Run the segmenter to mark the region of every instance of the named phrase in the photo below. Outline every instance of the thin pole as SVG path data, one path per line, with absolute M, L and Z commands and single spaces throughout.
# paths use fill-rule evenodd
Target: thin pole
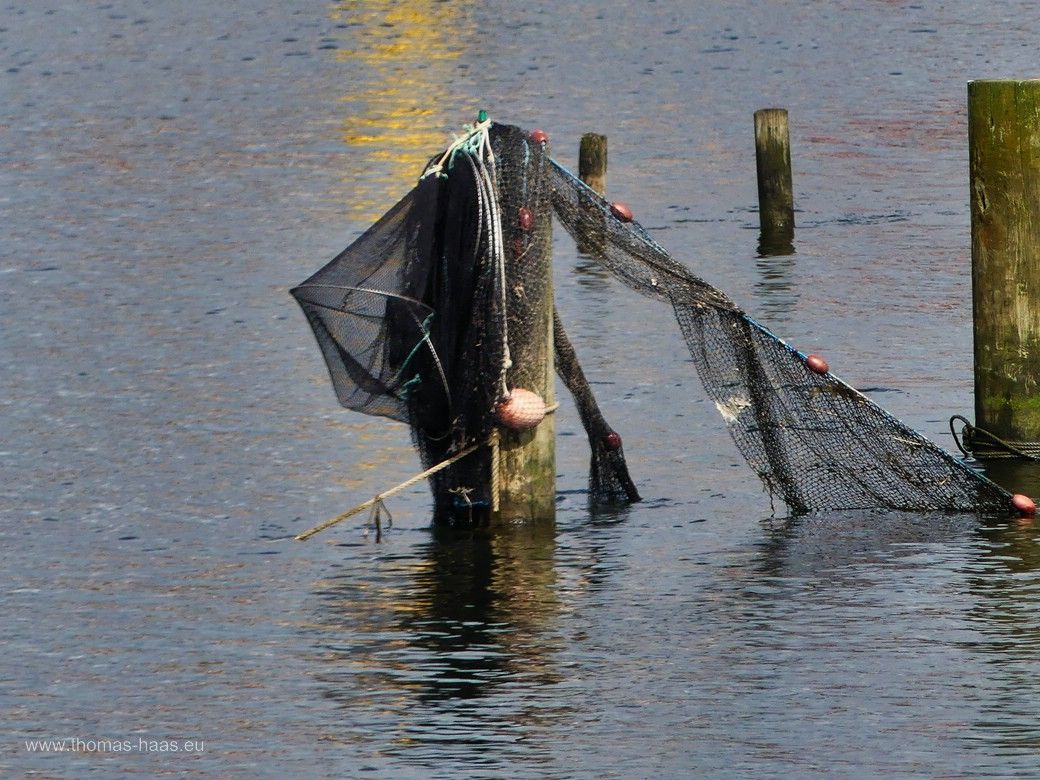
M 578 166 L 579 178 L 601 197 L 606 197 L 607 151 L 607 136 L 590 132 L 583 135 L 580 140 Z M 605 244 L 605 225 L 601 225 L 598 230 L 590 229 L 577 243 L 578 254 L 596 256 L 603 251 Z M 598 276 L 598 268 L 580 267 L 583 272 Z

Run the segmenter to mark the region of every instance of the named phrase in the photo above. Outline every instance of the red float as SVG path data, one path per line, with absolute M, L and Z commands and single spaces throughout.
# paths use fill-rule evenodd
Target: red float
M 1011 503 L 1015 510 L 1024 516 L 1033 516 L 1036 512 L 1036 503 L 1029 497 L 1022 494 L 1014 494 L 1011 499 Z
M 530 229 L 534 222 L 534 214 L 526 207 L 519 208 L 518 221 L 521 228 L 526 231 Z
M 829 370 L 829 366 L 826 360 L 818 355 L 812 354 L 807 356 L 805 361 L 808 368 L 812 371 L 818 374 L 826 374 Z
M 496 417 L 502 426 L 517 431 L 530 429 L 536 427 L 546 415 L 546 406 L 544 400 L 534 392 L 521 388 L 517 388 L 512 390 L 508 398 L 499 402 L 496 408 Z
M 627 205 L 618 201 L 611 203 L 611 213 L 618 219 L 623 222 L 627 223 L 633 221 L 633 212 Z
M 608 449 L 615 451 L 621 449 L 622 441 L 620 435 L 614 431 L 610 431 L 604 438 L 604 442 Z
M 539 129 L 535 129 L 529 133 L 529 139 L 534 142 L 540 144 L 545 143 L 549 140 L 549 136 L 543 131 Z

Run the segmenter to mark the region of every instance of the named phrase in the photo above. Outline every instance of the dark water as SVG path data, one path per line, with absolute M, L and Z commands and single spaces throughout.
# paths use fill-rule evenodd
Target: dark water
M 824 353 L 835 371 L 913 426 L 948 446 L 947 417 L 972 411 L 965 82 L 974 78 L 1033 76 L 1040 11 L 1025 3 L 818 4 L 286 2 L 190 3 L 14 1 L 0 11 L 0 447 L 1 772 L 6 776 L 433 777 L 1028 777 L 1040 774 L 1040 549 L 1036 528 L 960 517 L 843 513 L 792 520 L 775 515 L 700 389 L 670 313 L 587 271 L 566 240 L 556 248 L 559 307 L 608 416 L 621 431 L 644 502 L 614 516 L 589 516 L 583 495 L 587 455 L 573 407 L 560 408 L 558 524 L 442 538 L 428 529 L 429 496 L 422 485 L 391 501 L 395 524 L 381 542 L 351 523 L 299 545 L 289 536 L 413 474 L 417 464 L 403 427 L 338 409 L 310 334 L 286 291 L 346 244 L 407 189 L 422 162 L 482 106 L 496 118 L 549 131 L 559 160 L 573 165 L 579 134 L 592 129 L 610 135 L 610 188 L 672 252 L 802 349 Z M 771 104 L 791 110 L 798 231 L 792 256 L 758 258 L 751 113 Z M 203 740 L 200 754 L 27 751 L 25 739 Z

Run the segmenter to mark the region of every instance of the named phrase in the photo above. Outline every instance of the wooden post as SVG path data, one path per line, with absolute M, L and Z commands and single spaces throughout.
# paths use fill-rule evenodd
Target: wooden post
M 756 157 L 762 254 L 787 254 L 794 236 L 793 188 L 792 183 L 788 112 L 780 107 L 757 110 L 754 115 Z
M 974 367 L 976 424 L 1013 443 L 1040 442 L 1040 80 L 969 81 L 968 90 L 972 273 L 974 326 Z
M 552 226 L 551 193 L 548 175 L 549 146 L 547 142 L 530 144 L 526 176 L 515 181 L 499 181 L 505 220 L 514 226 L 520 205 L 530 210 L 530 219 L 518 233 L 513 234 L 523 252 L 508 255 L 506 269 L 509 313 L 509 343 L 512 365 L 508 374 L 510 389 L 523 388 L 538 394 L 549 407 L 555 403 L 555 379 L 553 325 Z M 501 429 L 499 452 L 499 510 L 497 519 L 504 521 L 541 521 L 554 519 L 556 494 L 555 417 L 549 413 L 535 429 L 519 432 Z M 515 243 L 507 238 L 507 246 Z
M 607 145 L 607 137 L 596 133 L 586 133 L 581 137 L 579 149 L 578 172 L 581 180 L 602 197 L 606 197 Z M 596 256 L 604 250 L 606 226 L 604 222 L 597 231 L 591 231 L 576 242 L 579 255 Z M 597 264 L 579 263 L 578 268 L 582 273 L 605 278 L 602 268 Z
M 607 156 L 607 137 L 596 133 L 586 133 L 581 138 L 579 152 L 579 176 L 581 180 L 601 196 L 605 196 L 606 190 Z
M 498 519 L 505 521 L 525 520 L 529 521 L 552 520 L 555 515 L 556 486 L 555 439 L 555 416 L 549 413 L 535 429 L 520 432 L 500 430 L 499 503 Z M 555 379 L 552 312 L 553 298 L 550 278 L 548 295 L 540 298 L 538 306 L 532 310 L 536 317 L 535 326 L 529 333 L 531 339 L 523 353 L 525 363 L 515 363 L 516 368 L 512 373 L 514 386 L 528 389 L 540 395 L 548 406 L 555 404 Z

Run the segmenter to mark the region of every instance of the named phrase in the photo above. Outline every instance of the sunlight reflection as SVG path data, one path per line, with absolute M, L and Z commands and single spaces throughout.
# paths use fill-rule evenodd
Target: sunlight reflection
M 410 189 L 426 161 L 450 140 L 445 130 L 462 125 L 478 109 L 473 98 L 461 98 L 461 105 L 452 97 L 448 103 L 441 102 L 460 66 L 460 56 L 470 45 L 475 26 L 469 3 L 433 3 L 411 0 L 351 0 L 340 0 L 331 11 L 333 22 L 348 24 L 354 32 L 353 47 L 335 51 L 336 60 L 351 66 L 350 91 L 340 98 L 346 112 L 340 127 L 340 138 L 355 154 L 348 156 L 343 178 L 348 184 L 347 218 L 365 223 L 373 221 Z

